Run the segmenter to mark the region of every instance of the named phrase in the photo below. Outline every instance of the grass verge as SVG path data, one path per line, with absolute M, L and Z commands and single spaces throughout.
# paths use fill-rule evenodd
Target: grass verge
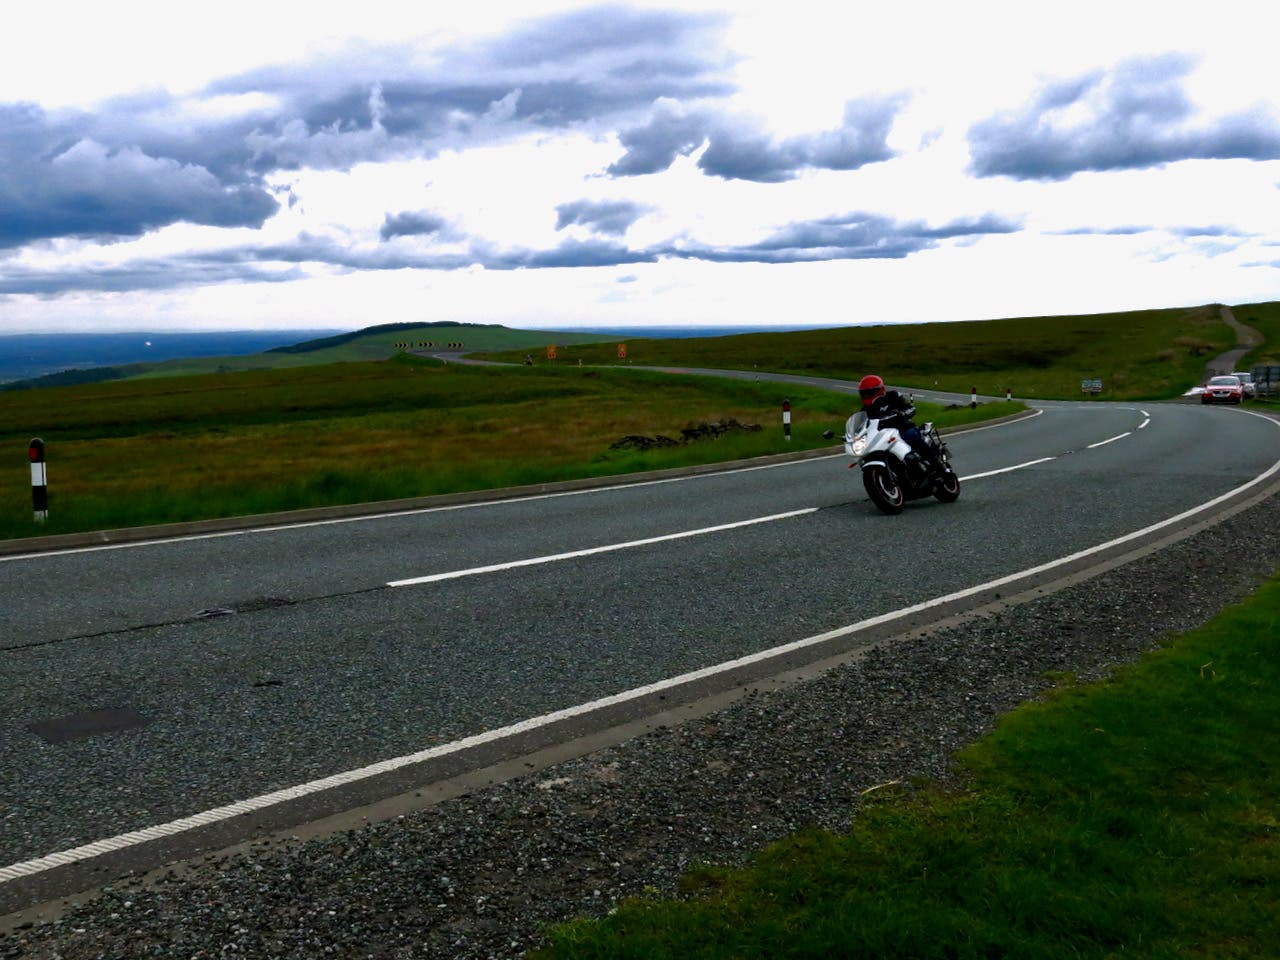
M 846 394 L 718 378 L 673 377 L 628 370 L 468 367 L 401 356 L 391 361 L 117 382 L 52 389 L 0 393 L 0 448 L 10 452 L 0 460 L 0 539 L 118 528 L 506 487 L 710 463 L 827 446 L 823 429 L 839 430 L 857 399 Z M 625 436 L 680 438 L 688 425 L 726 420 L 762 428 L 646 451 L 612 448 Z M 34 525 L 26 444 L 37 435 L 45 441 L 48 464 L 49 519 Z M 921 405 L 921 415 L 945 426 L 1019 409 L 1017 405 L 988 404 L 975 411 Z M 792 403 L 792 440 L 783 437 L 780 407 L 785 396 Z
M 1260 958 L 1280 954 L 1280 656 L 1280 580 L 1273 578 L 1248 600 L 1097 685 L 1062 684 L 1045 700 L 1022 706 L 960 758 L 970 777 L 964 791 L 878 797 L 855 816 L 849 834 L 810 831 L 773 845 L 745 869 L 700 868 L 687 876 L 685 900 L 629 900 L 601 922 L 578 920 L 555 929 L 537 960 L 593 958 L 1054 958 Z

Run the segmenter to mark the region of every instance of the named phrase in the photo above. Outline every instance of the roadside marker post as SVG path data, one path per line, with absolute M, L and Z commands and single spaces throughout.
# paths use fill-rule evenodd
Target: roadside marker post
M 1006 387 L 1006 401 L 1012 401 L 1012 394 L 1011 387 Z
M 974 386 L 971 389 L 971 409 L 976 409 L 977 403 L 977 397 L 978 393 L 977 388 L 978 387 Z
M 782 409 L 782 418 L 785 441 L 790 442 L 791 438 L 791 410 L 789 398 L 784 398 Z
M 31 466 L 33 506 L 33 518 L 36 523 L 43 523 L 48 515 L 47 470 L 45 459 L 45 448 L 43 440 L 39 438 L 33 438 L 29 445 L 29 458 Z

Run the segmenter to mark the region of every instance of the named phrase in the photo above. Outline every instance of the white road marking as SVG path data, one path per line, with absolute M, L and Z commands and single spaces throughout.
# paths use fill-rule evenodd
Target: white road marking
M 29 876 L 164 837 L 168 837 L 350 783 L 354 783 L 427 760 L 434 759 L 639 698 L 885 624 L 1057 568 L 1180 523 L 1258 485 L 1280 473 L 1280 459 L 1259 476 L 1209 501 L 1136 531 L 1070 555 L 942 596 L 813 636 L 509 725 L 445 744 L 212 809 L 183 818 L 0 868 L 0 883 Z M 969 477 L 975 479 L 1055 459 L 1048 458 Z M 1262 417 L 1279 426 L 1280 422 Z
M 1050 456 L 1022 463 L 1015 465 L 966 476 L 960 478 L 962 482 L 988 477 L 1021 469 L 1052 461 L 1058 458 L 1055 456 Z
M 1088 445 L 1086 449 L 1094 449 L 1111 443 L 1132 435 L 1132 431 L 1128 431 L 1119 435 Z
M 405 587 L 475 575 L 504 571 L 516 568 L 549 563 L 714 533 L 815 513 L 820 508 L 812 507 L 788 512 L 625 542 L 537 557 L 398 580 L 387 583 L 388 587 Z
M 820 508 L 815 507 L 653 537 L 548 555 L 391 581 L 385 585 L 394 588 L 413 586 L 476 575 L 507 571 L 516 568 L 550 563 L 724 531 L 813 513 Z M 1017 470 L 1055 459 L 1047 457 L 1021 464 L 960 478 L 962 482 Z

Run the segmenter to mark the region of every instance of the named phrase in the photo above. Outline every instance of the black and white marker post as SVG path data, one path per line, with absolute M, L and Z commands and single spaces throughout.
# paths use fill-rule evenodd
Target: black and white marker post
M 782 418 L 785 440 L 790 443 L 791 437 L 791 409 L 789 399 L 784 399 L 782 409 Z
M 31 467 L 33 506 L 33 518 L 35 522 L 42 523 L 48 517 L 47 471 L 45 460 L 44 442 L 39 438 L 34 438 L 29 445 L 29 456 Z

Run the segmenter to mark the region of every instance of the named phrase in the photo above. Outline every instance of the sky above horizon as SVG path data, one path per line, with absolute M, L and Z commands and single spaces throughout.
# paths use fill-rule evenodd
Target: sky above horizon
M 832 5 L 826 0 L 598 4 L 558 0 L 438 5 L 226 2 L 206 8 L 128 0 L 104 4 L 55 2 L 9 9 L 0 43 L 0 333 L 182 329 L 361 328 L 377 323 L 450 320 L 527 327 L 849 324 L 965 320 L 1280 300 L 1280 83 L 1262 2 L 1034 4 L 1003 2 Z

